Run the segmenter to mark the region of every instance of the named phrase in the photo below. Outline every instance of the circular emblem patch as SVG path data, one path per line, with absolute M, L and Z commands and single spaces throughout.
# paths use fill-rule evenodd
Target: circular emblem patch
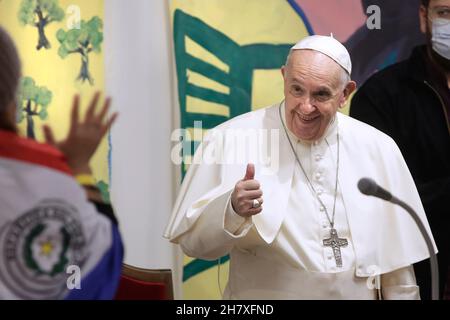
M 78 265 L 81 269 L 85 255 L 85 239 L 82 227 L 78 219 L 78 215 L 75 209 L 65 203 L 45 201 L 21 216 L 6 227 L 0 235 L 0 242 L 3 246 L 1 253 L 3 257 L 0 262 L 0 276 L 8 288 L 21 299 L 61 299 L 67 290 L 67 277 L 66 268 L 70 265 Z

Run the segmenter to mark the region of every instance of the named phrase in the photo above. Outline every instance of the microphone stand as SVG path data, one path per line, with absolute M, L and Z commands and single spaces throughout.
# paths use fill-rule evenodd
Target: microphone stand
M 433 245 L 430 237 L 424 225 L 419 217 L 415 211 L 407 204 L 394 196 L 392 196 L 391 202 L 400 206 L 408 212 L 411 216 L 417 225 L 426 243 L 430 256 L 430 260 L 431 276 L 432 286 L 431 290 L 432 300 L 439 300 L 439 274 L 437 258 L 435 254 Z

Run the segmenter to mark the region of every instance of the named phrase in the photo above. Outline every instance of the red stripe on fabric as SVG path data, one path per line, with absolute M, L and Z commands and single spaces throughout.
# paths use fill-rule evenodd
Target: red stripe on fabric
M 2 131 L 0 129 L 0 157 L 7 158 L 43 166 L 72 176 L 72 172 L 67 163 L 63 154 L 59 151 L 49 145 L 37 143 L 37 142 L 29 139 L 23 138 L 12 132 Z

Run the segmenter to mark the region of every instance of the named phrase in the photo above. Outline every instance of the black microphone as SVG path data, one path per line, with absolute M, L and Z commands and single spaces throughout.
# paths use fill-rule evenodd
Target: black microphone
M 426 229 L 423 223 L 415 211 L 407 204 L 391 194 L 391 193 L 381 187 L 373 180 L 369 178 L 363 178 L 359 180 L 357 185 L 360 192 L 366 195 L 370 196 L 374 196 L 398 205 L 407 211 L 411 216 L 417 225 L 425 241 L 430 255 L 431 283 L 432 300 L 439 300 L 439 274 L 437 258 L 434 249 L 431 238 Z
M 391 201 L 393 197 L 391 193 L 381 187 L 373 180 L 369 178 L 363 178 L 359 180 L 358 185 L 360 192 L 366 195 L 374 196 L 383 199 L 387 201 Z

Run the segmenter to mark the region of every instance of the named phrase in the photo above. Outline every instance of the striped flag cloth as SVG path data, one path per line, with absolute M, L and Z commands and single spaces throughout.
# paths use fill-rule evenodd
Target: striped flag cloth
M 0 130 L 0 299 L 113 299 L 117 288 L 121 271 L 123 255 L 123 247 L 117 225 L 106 216 L 98 212 L 93 204 L 87 200 L 84 189 L 75 181 L 61 153 L 49 146 L 40 144 L 20 137 L 13 133 Z

